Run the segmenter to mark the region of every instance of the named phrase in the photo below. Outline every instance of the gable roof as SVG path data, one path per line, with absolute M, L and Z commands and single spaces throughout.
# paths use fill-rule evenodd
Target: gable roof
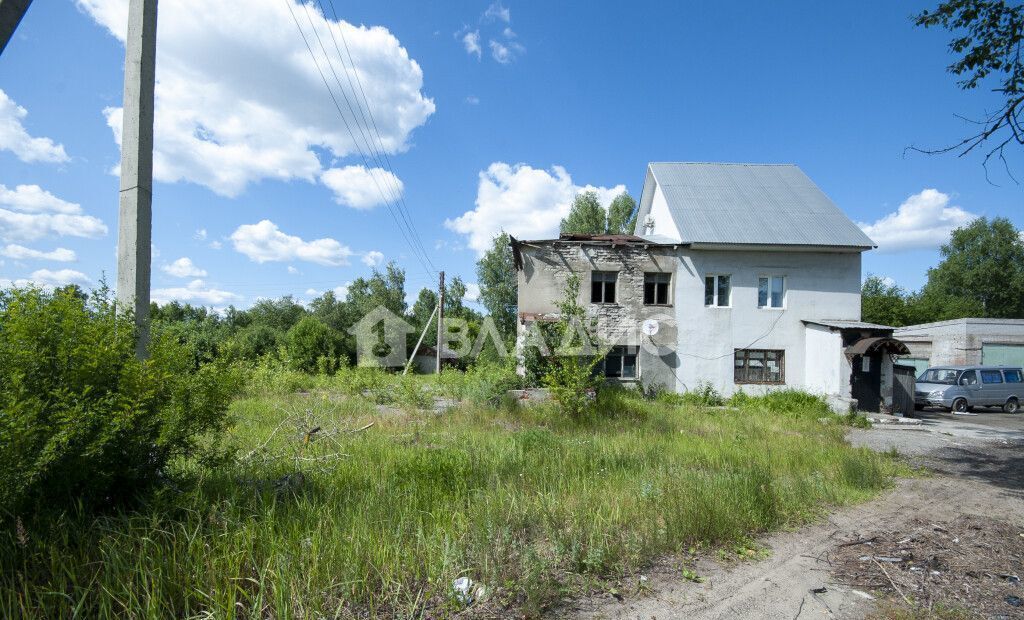
M 876 246 L 796 165 L 787 164 L 673 163 L 658 162 L 649 164 L 642 196 L 638 227 L 642 226 L 643 217 L 650 212 L 655 185 L 661 189 L 674 223 L 680 232 L 681 243 L 710 244 L 821 246 L 868 249 Z

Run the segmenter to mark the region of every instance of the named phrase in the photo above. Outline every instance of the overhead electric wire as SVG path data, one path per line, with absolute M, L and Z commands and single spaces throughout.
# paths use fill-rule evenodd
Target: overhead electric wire
M 349 47 L 333 0 L 328 0 L 331 7 L 334 20 L 339 26 L 338 30 L 348 59 L 347 66 L 338 46 L 333 27 L 329 29 L 330 33 L 342 65 L 346 70 L 349 85 L 368 131 L 371 126 L 376 137 L 379 155 L 383 157 L 386 169 L 396 178 L 387 151 L 384 147 L 383 140 L 367 97 Z M 414 233 L 414 237 L 429 262 L 429 256 L 426 251 L 412 221 L 412 215 L 401 191 L 397 191 L 398 198 L 406 221 Z M 352 73 L 359 88 L 359 95 L 357 96 L 352 81 Z M 326 18 L 326 11 L 321 0 L 317 0 L 322 12 Z M 362 100 L 362 105 L 359 105 L 359 96 Z M 367 115 L 369 115 L 369 123 L 367 123 Z
M 346 118 L 340 104 L 323 71 L 291 5 L 291 0 L 284 0 L 315 66 L 351 138 L 365 165 L 369 166 L 369 161 Z M 418 245 L 411 240 L 390 202 L 381 187 L 376 176 L 371 173 L 371 177 L 392 218 L 395 222 L 405 240 L 427 273 L 432 274 L 436 272 L 426 253 L 422 249 L 422 244 Z M 349 104 L 354 123 L 356 121 L 354 112 Z M 313 30 L 319 41 L 319 37 L 314 25 Z M 341 88 L 340 82 L 335 72 L 335 78 Z M 321 41 L 321 48 L 327 53 Z M 411 227 L 409 232 L 415 234 Z
M 331 71 L 339 90 L 343 96 L 352 118 L 353 122 L 359 130 L 360 135 L 362 136 L 367 149 L 376 160 L 378 168 L 381 168 L 379 157 L 375 156 L 373 147 L 366 135 L 361 125 L 360 127 L 358 120 L 355 115 L 352 105 L 339 78 L 325 46 L 314 23 L 310 12 L 308 3 L 303 3 L 303 8 L 305 9 L 310 26 Z M 424 268 L 436 274 L 436 269 L 430 260 L 428 255 L 422 245 L 415 230 L 412 226 L 408 219 L 402 211 L 401 207 L 396 200 L 395 205 L 399 213 L 405 221 L 406 230 L 408 230 L 408 236 L 403 230 L 403 235 L 406 236 L 406 239 L 414 253 L 420 253 L 417 257 L 421 263 L 425 262 L 430 265 L 429 269 L 425 263 Z M 347 119 L 346 120 L 344 114 L 340 109 L 340 105 L 337 100 L 332 91 L 332 97 L 335 101 L 347 129 L 362 157 L 365 165 L 369 166 L 366 155 L 363 151 L 349 125 Z M 390 204 L 384 194 L 380 189 L 380 183 L 375 175 L 369 171 L 372 178 L 387 206 L 400 229 L 402 225 L 395 216 Z M 314 51 L 313 53 L 307 41 L 307 49 L 309 49 L 317 65 L 317 67 L 329 90 L 331 90 L 330 86 L 326 84 L 326 77 L 320 69 L 319 64 L 316 60 Z M 394 188 L 388 185 L 392 192 L 392 200 L 394 200 L 395 192 Z M 340 58 L 340 50 L 339 52 L 339 60 Z M 333 37 L 333 29 L 332 32 L 332 39 Z M 385 182 L 386 186 L 389 183 Z

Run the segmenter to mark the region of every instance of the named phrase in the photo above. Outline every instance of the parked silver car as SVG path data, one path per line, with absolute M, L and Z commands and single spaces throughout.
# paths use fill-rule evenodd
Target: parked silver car
M 965 412 L 977 407 L 1001 407 L 1005 413 L 1015 413 L 1019 411 L 1021 401 L 1024 400 L 1024 370 L 1014 367 L 972 366 L 947 366 L 926 369 L 917 379 L 915 390 L 915 408 L 927 406 L 943 407 L 954 412 Z

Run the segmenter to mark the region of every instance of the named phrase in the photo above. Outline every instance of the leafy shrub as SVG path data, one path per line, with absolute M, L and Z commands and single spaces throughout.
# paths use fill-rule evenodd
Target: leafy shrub
M 523 378 L 516 373 L 514 362 L 507 361 L 502 363 L 483 363 L 475 365 L 465 373 L 465 379 L 464 398 L 475 404 L 497 406 L 502 402 L 509 390 L 521 388 L 524 384 Z
M 283 343 L 285 338 L 283 333 L 269 326 L 257 324 L 249 326 L 243 329 L 232 339 L 226 345 L 226 352 L 229 359 L 256 361 L 266 356 L 275 354 Z
M 682 401 L 689 404 L 708 407 L 721 406 L 724 402 L 723 398 L 716 388 L 709 382 L 702 381 L 697 384 L 695 389 L 687 392 L 682 395 Z
M 558 338 L 558 350 L 550 357 L 543 381 L 564 414 L 575 420 L 580 420 L 590 411 L 598 388 L 604 382 L 593 372 L 604 355 L 596 355 L 599 343 L 594 333 L 593 325 L 578 302 L 580 279 L 575 273 L 567 279 L 564 298 L 558 304 L 560 317 L 554 328 Z
M 150 360 L 136 360 L 134 328 L 131 318 L 116 315 L 106 288 L 85 299 L 67 292 L 46 293 L 36 288 L 8 290 L 0 307 L 0 455 L 0 513 L 27 514 L 42 506 L 59 510 L 77 502 L 89 508 L 124 501 L 162 478 L 175 458 L 212 456 L 220 446 L 217 440 L 226 423 L 227 406 L 240 385 L 240 375 L 223 362 L 196 367 L 193 351 L 169 334 L 154 329 Z
M 286 340 L 287 352 L 291 365 L 295 369 L 310 373 L 315 373 L 319 370 L 324 370 L 328 374 L 333 372 L 336 367 L 335 345 L 337 338 L 333 331 L 318 318 L 311 316 L 306 316 L 301 319 L 288 331 Z

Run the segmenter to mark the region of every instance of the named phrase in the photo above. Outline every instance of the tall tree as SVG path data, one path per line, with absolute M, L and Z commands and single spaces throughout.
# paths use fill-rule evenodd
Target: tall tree
M 993 155 L 1003 159 L 1005 147 L 1014 143 L 1024 147 L 1024 59 L 1021 55 L 1021 48 L 1024 43 L 1024 3 L 1001 0 L 948 0 L 941 3 L 933 10 L 925 10 L 914 17 L 916 25 L 925 27 L 942 26 L 954 35 L 948 47 L 959 58 L 946 69 L 960 78 L 958 84 L 963 90 L 972 90 L 992 78 L 991 90 L 997 93 L 1002 100 L 1001 106 L 976 120 L 979 128 L 977 132 L 950 146 L 924 152 L 939 153 L 958 151 L 962 157 L 987 142 L 989 147 L 984 159 L 985 164 Z
M 1005 318 L 1024 318 L 1024 241 L 1020 233 L 1007 218 L 996 218 L 990 221 L 985 218 L 979 218 L 970 224 L 954 231 L 948 243 L 941 247 L 942 262 L 928 271 L 928 282 L 922 294 L 972 301 L 975 309 L 980 309 L 984 317 Z
M 477 263 L 476 271 L 480 292 L 480 301 L 487 310 L 499 331 L 506 340 L 510 340 L 515 336 L 517 319 L 517 274 L 514 266 L 509 234 L 502 232 L 494 238 L 492 246 Z
M 606 220 L 607 216 L 605 209 L 601 206 L 598 194 L 594 190 L 589 190 L 576 195 L 569 213 L 567 217 L 561 220 L 560 227 L 560 233 L 591 234 L 605 234 L 607 224 Z
M 907 295 L 902 288 L 876 275 L 869 275 L 862 285 L 861 300 L 862 309 L 861 314 L 862 320 L 867 322 L 896 327 L 907 325 Z
M 348 289 L 347 302 L 356 316 L 357 321 L 377 307 L 382 306 L 398 316 L 404 316 L 406 309 L 404 285 L 405 281 L 405 272 L 392 261 L 387 264 L 383 273 L 375 269 L 370 278 L 358 278 L 349 285 Z
M 607 218 L 607 232 L 611 234 L 633 234 L 636 222 L 635 214 L 636 208 L 636 202 L 627 192 L 623 192 L 613 199 L 608 209 Z

